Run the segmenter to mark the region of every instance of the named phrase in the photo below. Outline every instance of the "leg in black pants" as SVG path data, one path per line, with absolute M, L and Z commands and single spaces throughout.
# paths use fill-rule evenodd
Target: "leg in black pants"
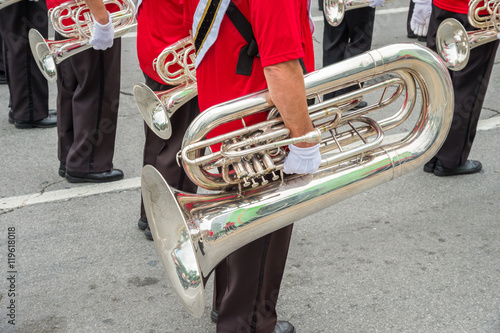
M 486 93 L 499 41 L 494 42 L 485 44 L 471 50 L 470 57 L 467 65 L 462 71 L 450 71 L 455 97 L 455 105 L 452 126 L 445 142 L 437 154 L 436 157 L 445 169 L 453 169 L 465 165 L 473 143 L 480 114 Z M 455 18 L 468 30 L 475 30 L 468 22 L 467 15 L 450 12 L 433 6 L 428 33 L 428 47 L 436 51 L 436 33 L 440 23 L 447 18 Z
M 335 27 L 330 26 L 324 18 L 323 49 L 323 67 L 336 63 L 370 50 L 372 41 L 373 29 L 375 13 L 375 8 L 367 7 L 346 11 L 344 19 L 339 26 Z M 328 94 L 325 98 L 330 98 L 333 96 L 337 96 L 343 93 L 357 89 L 358 87 L 354 86 L 336 92 L 332 95 Z
M 113 47 L 104 51 L 97 51 L 93 49 L 86 50 L 69 58 L 58 65 L 58 78 L 57 82 L 58 90 L 57 102 L 58 112 L 58 155 L 61 165 L 65 165 L 67 174 L 66 178 L 70 181 L 80 182 L 86 173 L 104 173 L 112 170 L 115 141 L 120 88 L 120 79 L 121 39 L 114 39 Z M 119 180 L 107 178 L 100 181 Z M 57 39 L 63 38 L 56 34 Z
M 52 116 L 48 120 L 48 85 L 46 80 L 39 70 L 33 57 L 29 46 L 28 33 L 31 28 L 37 29 L 47 39 L 48 27 L 47 9 L 45 0 L 35 1 L 21 1 L 0 10 L 0 29 L 4 42 L 6 58 L 4 58 L 7 71 L 11 105 L 13 112 L 12 116 L 16 123 L 16 127 L 22 128 L 31 127 L 51 127 L 56 125 L 56 117 Z
M 5 58 L 4 52 L 3 39 L 1 35 L 1 29 L 0 32 L 0 84 L 5 84 L 7 83 L 6 74 L 6 70 L 4 62 L 4 58 Z
M 285 227 L 248 244 L 231 254 L 215 268 L 216 280 L 215 290 L 218 294 L 213 296 L 219 303 L 217 329 L 217 333 L 268 333 L 273 332 L 277 321 L 276 304 L 278 299 L 281 282 L 285 267 L 293 225 Z
M 143 165 L 152 165 L 157 169 L 169 185 L 179 190 L 187 192 L 196 193 L 197 187 L 189 178 L 185 173 L 183 168 L 177 165 L 176 156 L 177 152 L 181 149 L 181 145 L 186 129 L 194 118 L 199 114 L 199 110 L 197 98 L 195 98 L 179 108 L 170 120 L 173 129 L 172 135 L 168 140 L 164 140 L 156 135 L 145 123 L 145 140 L 143 156 Z M 162 85 L 146 75 L 145 74 L 146 85 L 154 91 L 164 91 L 173 88 L 172 86 Z M 141 218 L 139 221 L 139 228 L 146 229 L 145 233 L 148 238 L 152 239 L 149 229 L 147 229 L 147 221 L 143 203 L 141 198 Z

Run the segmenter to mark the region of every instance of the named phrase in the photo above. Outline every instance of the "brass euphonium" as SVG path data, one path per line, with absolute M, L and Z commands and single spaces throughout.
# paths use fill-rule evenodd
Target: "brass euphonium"
M 169 90 L 158 92 L 153 91 L 143 83 L 137 83 L 133 89 L 134 98 L 142 116 L 148 126 L 155 134 L 164 139 L 169 139 L 172 133 L 171 125 L 169 120 L 178 109 L 197 95 L 194 47 L 192 36 L 188 36 L 165 48 L 153 62 L 153 67 L 160 77 L 166 84 L 174 86 L 180 85 Z
M 92 36 L 93 22 L 92 16 L 86 3 L 82 0 L 75 0 L 66 2 L 48 11 L 49 20 L 53 24 L 54 30 L 67 39 L 58 41 L 54 40 L 47 40 L 35 29 L 29 30 L 29 41 L 31 50 L 39 68 L 48 81 L 53 82 L 57 80 L 57 76 L 56 65 L 60 63 L 73 55 L 93 47 L 89 42 Z M 131 29 L 136 26 L 135 15 L 135 4 L 130 0 L 104 0 L 105 6 L 115 5 L 120 9 L 110 14 L 111 20 L 114 27 L 114 34 L 115 38 L 121 37 Z M 72 22 L 69 26 L 63 22 L 68 19 Z
M 204 281 L 220 261 L 233 252 L 248 243 L 351 196 L 410 172 L 420 167 L 434 156 L 446 138 L 453 114 L 453 92 L 449 74 L 443 63 L 435 53 L 418 44 L 396 44 L 373 50 L 305 75 L 306 94 L 311 98 L 365 81 L 363 88 L 310 106 L 309 112 L 316 129 L 303 140 L 316 140 L 318 133 L 322 133 L 321 149 L 322 161 L 320 169 L 311 175 L 284 175 L 281 171 L 286 152 L 280 147 L 289 142 L 288 132 L 279 116 L 274 115 L 264 122 L 208 140 L 205 135 L 218 125 L 256 113 L 272 109 L 267 100 L 267 91 L 259 92 L 215 106 L 201 113 L 191 124 L 185 133 L 181 154 L 183 167 L 193 181 L 203 188 L 223 190 L 213 194 L 195 194 L 182 192 L 169 187 L 158 171 L 151 166 L 144 166 L 142 176 L 142 193 L 149 225 L 152 231 L 155 244 L 172 286 L 189 312 L 199 318 L 204 312 Z M 368 115 L 392 105 L 396 101 L 402 101 L 400 109 L 378 122 Z M 381 96 L 376 103 L 360 109 L 352 109 L 364 96 L 379 92 Z M 222 152 L 204 155 L 205 147 L 216 142 L 222 142 Z M 397 137 L 384 135 L 388 130 L 402 127 L 413 129 Z
M 467 65 L 470 55 L 471 50 L 476 47 L 498 40 L 497 35 L 500 31 L 500 14 L 499 10 L 500 1 L 472 0 L 469 5 L 468 19 L 470 24 L 478 30 L 471 31 L 467 31 L 459 21 L 453 18 L 449 18 L 443 21 L 438 28 L 436 36 L 436 44 L 437 52 L 445 62 L 446 66 L 451 70 L 456 71 L 461 70 Z M 489 15 L 480 16 L 479 12 L 486 11 Z
M 370 0 L 323 0 L 323 10 L 324 16 L 326 20 L 330 25 L 335 27 L 339 25 L 342 21 L 345 15 L 345 11 L 350 10 L 367 7 L 370 5 Z M 393 0 L 386 0 L 385 3 L 391 2 Z
M 4 8 L 20 1 L 22 0 L 0 0 L 0 10 Z

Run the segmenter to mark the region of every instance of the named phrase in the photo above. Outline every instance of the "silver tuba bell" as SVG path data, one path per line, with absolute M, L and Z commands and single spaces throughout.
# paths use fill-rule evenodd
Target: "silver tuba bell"
M 53 24 L 54 30 L 67 39 L 58 41 L 52 40 L 47 40 L 35 29 L 29 30 L 29 41 L 31 50 L 39 68 L 48 81 L 53 82 L 57 80 L 57 76 L 56 65 L 67 59 L 68 57 L 93 47 L 88 43 L 91 38 L 93 26 L 92 16 L 88 7 L 83 0 L 75 0 L 66 2 L 56 7 L 52 8 L 48 11 L 49 20 Z M 105 6 L 114 5 L 120 9 L 115 12 L 111 13 L 111 21 L 114 27 L 115 38 L 121 37 L 131 29 L 136 26 L 135 15 L 135 4 L 130 0 L 104 0 Z M 71 24 L 64 24 L 65 20 L 69 20 Z
M 20 1 L 22 0 L 0 0 L 0 10 L 11 5 Z
M 167 47 L 153 60 L 153 67 L 163 81 L 169 85 L 178 86 L 168 90 L 157 92 L 152 91 L 149 87 L 142 83 L 137 83 L 133 89 L 134 98 L 142 116 L 149 128 L 158 136 L 163 139 L 169 139 L 172 133 L 172 128 L 170 123 L 170 119 L 177 110 L 183 105 L 192 99 L 197 96 L 194 43 L 191 36 L 188 36 Z
M 435 53 L 418 44 L 394 44 L 370 51 L 305 75 L 306 92 L 309 99 L 364 81 L 363 88 L 309 106 L 309 112 L 316 129 L 311 138 L 321 132 L 322 165 L 318 171 L 309 175 L 284 175 L 281 170 L 286 152 L 280 147 L 290 140 L 279 115 L 273 112 L 267 121 L 207 140 L 207 133 L 222 123 L 242 118 L 248 115 L 274 109 L 266 101 L 266 90 L 215 106 L 201 113 L 191 124 L 185 133 L 181 154 L 182 165 L 191 179 L 201 187 L 219 192 L 212 194 L 195 194 L 178 191 L 168 186 L 158 171 L 151 166 L 144 166 L 142 176 L 142 194 L 149 224 L 152 231 L 155 244 L 172 286 L 189 312 L 196 317 L 201 317 L 205 309 L 204 280 L 222 259 L 252 241 L 349 197 L 408 173 L 420 167 L 434 156 L 446 138 L 453 114 L 453 92 L 449 74 L 443 63 Z M 377 102 L 360 109 L 353 108 L 365 95 L 380 94 Z M 401 101 L 401 106 L 393 113 L 378 120 L 373 119 L 378 112 L 393 108 L 396 101 Z M 221 152 L 204 154 L 205 148 L 218 141 L 222 143 Z M 402 128 L 410 128 L 398 136 L 386 136 L 385 132 Z
M 471 25 L 480 30 L 467 31 L 458 20 L 451 18 L 444 20 L 439 26 L 436 35 L 436 46 L 437 52 L 441 57 L 449 69 L 455 71 L 461 70 L 467 65 L 470 55 L 471 50 L 476 47 L 498 40 L 497 35 L 500 31 L 500 1 L 472 0 L 469 5 L 468 20 Z M 489 15 L 479 16 L 480 11 L 486 11 Z

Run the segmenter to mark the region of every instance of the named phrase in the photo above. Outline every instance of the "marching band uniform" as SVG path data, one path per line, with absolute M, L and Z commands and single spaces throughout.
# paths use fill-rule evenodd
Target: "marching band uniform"
M 438 176 L 447 176 L 480 172 L 482 166 L 479 161 L 467 160 L 475 137 L 477 125 L 487 89 L 499 41 L 495 41 L 476 47 L 470 51 L 470 56 L 467 66 L 459 71 L 449 71 L 451 76 L 455 99 L 454 115 L 450 131 L 443 145 L 434 158 L 424 166 L 424 171 L 433 173 Z M 436 33 L 441 22 L 448 18 L 455 18 L 468 30 L 476 30 L 468 22 L 467 14 L 469 9 L 469 0 L 454 1 L 450 0 L 434 0 L 427 34 L 427 46 L 436 52 Z
M 60 162 L 59 175 L 66 178 L 69 182 L 106 182 L 119 180 L 123 178 L 123 171 L 113 168 L 113 161 L 120 90 L 121 40 L 118 38 L 113 41 L 113 46 L 105 51 L 92 49 L 88 49 L 70 57 L 57 65 L 57 81 L 58 93 L 57 97 L 58 121 L 58 157 Z M 50 9 L 64 2 L 64 0 L 49 0 L 48 5 Z M 66 39 L 56 32 L 56 40 Z
M 185 0 L 186 22 L 188 26 L 193 28 L 197 50 L 197 80 L 201 112 L 212 106 L 266 88 L 268 78 L 265 71 L 268 66 L 302 58 L 307 72 L 314 69 L 313 46 L 308 4 L 307 0 L 281 1 L 250 0 L 226 1 L 222 1 L 223 10 L 218 12 L 215 19 L 218 36 L 213 44 L 205 48 L 209 40 L 213 40 L 214 35 L 196 30 L 199 11 L 196 6 L 203 12 L 202 0 L 198 6 L 198 0 Z M 217 333 L 249 332 L 258 333 L 283 332 L 295 332 L 294 327 L 288 322 L 278 321 L 275 307 L 285 266 L 292 229 L 291 225 L 251 242 L 230 255 L 215 268 L 215 288 L 217 295 L 214 300 L 217 322 Z M 249 43 L 229 17 L 235 7 L 250 22 L 254 38 Z M 212 137 L 242 127 L 239 121 L 215 129 L 208 137 Z M 245 122 L 248 126 L 264 119 L 267 116 L 263 113 L 245 117 Z M 227 14 L 223 13 L 228 5 Z M 207 10 L 208 15 L 214 12 Z
M 38 68 L 29 46 L 28 33 L 31 28 L 37 29 L 46 39 L 48 33 L 47 8 L 45 0 L 35 1 L 24 0 L 8 6 L 0 10 L 0 31 L 4 40 L 5 68 L 7 72 L 10 101 L 9 122 L 15 124 L 16 128 L 49 127 L 56 127 L 56 115 L 48 111 L 48 83 Z
M 183 11 L 182 0 L 143 0 L 137 8 L 137 53 L 140 66 L 144 74 L 147 86 L 154 91 L 162 91 L 174 88 L 165 84 L 153 67 L 153 60 L 168 46 L 189 35 L 189 30 L 183 24 Z M 176 154 L 180 150 L 183 137 L 186 130 L 190 123 L 199 113 L 197 97 L 180 107 L 170 120 L 173 128 L 172 136 L 168 140 L 164 140 L 159 137 L 144 123 L 145 139 L 143 155 L 143 165 L 152 165 L 157 169 L 169 185 L 177 189 L 187 192 L 196 193 L 197 187 L 187 176 L 183 169 L 177 165 Z M 138 222 L 139 228 L 145 230 L 146 237 L 153 240 L 149 229 L 143 203 L 141 197 L 141 217 Z

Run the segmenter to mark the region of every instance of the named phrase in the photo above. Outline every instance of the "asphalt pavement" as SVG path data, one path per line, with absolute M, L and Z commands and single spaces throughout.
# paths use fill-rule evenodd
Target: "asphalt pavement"
M 350 198 L 296 222 L 278 305 L 279 319 L 292 321 L 299 333 L 334 332 L 477 332 L 500 333 L 500 148 L 500 82 L 497 56 L 474 145 L 470 157 L 483 162 L 483 169 L 479 174 L 441 178 L 419 170 Z M 56 129 L 17 129 L 7 122 L 8 88 L 0 85 L 0 104 L 5 111 L 0 126 L 0 298 L 0 332 L 87 332 L 212 333 L 216 330 L 209 317 L 212 281 L 207 284 L 206 311 L 201 319 L 192 318 L 181 306 L 169 284 L 153 243 L 137 227 L 140 199 L 140 180 L 144 139 L 142 121 L 132 95 L 133 83 L 144 81 L 136 56 L 135 33 L 123 37 L 120 105 L 114 165 L 125 172 L 125 180 L 113 183 L 94 185 L 69 183 L 58 175 L 57 144 Z M 373 48 L 393 43 L 416 42 L 406 37 L 407 1 L 396 0 L 377 10 Z M 321 68 L 321 45 L 323 24 L 320 13 L 314 5 L 316 62 Z M 50 86 L 50 106 L 55 107 L 56 86 Z

